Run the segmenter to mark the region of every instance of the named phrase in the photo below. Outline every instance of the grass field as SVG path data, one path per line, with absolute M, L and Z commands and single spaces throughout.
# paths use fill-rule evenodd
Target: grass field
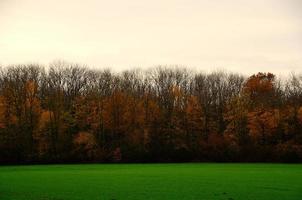
M 4 166 L 0 167 L 0 200 L 92 200 L 96 199 L 117 200 L 127 199 L 131 200 L 158 199 L 192 199 L 253 200 L 302 200 L 302 165 L 288 164 L 115 164 L 91 164 L 87 165 L 50 165 L 28 166 Z

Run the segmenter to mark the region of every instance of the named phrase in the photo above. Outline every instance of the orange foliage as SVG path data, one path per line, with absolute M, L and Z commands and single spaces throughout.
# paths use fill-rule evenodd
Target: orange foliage
M 202 130 L 203 126 L 203 114 L 202 109 L 198 102 L 197 98 L 195 96 L 191 96 L 189 97 L 188 98 L 188 102 L 185 111 L 188 123 L 188 126 L 193 129 L 198 130 Z
M 233 145 L 237 145 L 240 141 L 244 139 L 246 132 L 246 126 L 245 126 L 247 119 L 248 110 L 247 109 L 248 102 L 244 95 L 243 97 L 234 97 L 228 104 L 224 115 L 224 119 L 227 123 L 226 130 L 225 128 L 224 134 L 229 143 Z
M 249 78 L 246 82 L 243 88 L 243 94 L 248 96 L 252 102 L 252 107 L 256 107 L 254 106 L 261 107 L 267 107 L 272 105 L 270 104 L 274 97 L 273 98 L 274 90 L 274 81 L 275 77 L 273 74 L 269 73 L 259 73 L 256 75 L 254 75 Z
M 4 117 L 5 119 L 5 101 L 4 97 L 0 96 L 0 128 L 4 128 L 5 126 Z
M 34 96 L 37 92 L 37 87 L 38 87 L 36 83 L 33 81 L 27 81 L 25 85 L 25 90 L 29 97 L 30 96 Z
M 298 112 L 298 119 L 301 124 L 302 124 L 302 106 L 301 106 Z
M 9 111 L 10 106 L 7 101 L 5 97 L 1 96 L 0 97 L 0 128 L 4 128 L 9 124 L 16 124 L 18 119 L 14 113 Z
M 273 135 L 275 132 L 279 124 L 280 117 L 279 110 L 275 109 L 275 110 L 255 111 L 249 113 L 248 116 L 248 124 L 249 132 L 250 136 L 256 140 L 260 140 L 261 143 L 266 142 L 266 138 Z
M 251 96 L 254 96 L 258 94 L 263 94 L 272 91 L 273 87 L 273 82 L 275 77 L 273 74 L 269 73 L 260 73 L 260 72 L 256 75 L 254 75 L 249 78 L 245 84 L 244 89 L 244 91 L 251 94 Z
M 124 116 L 126 109 L 125 105 L 127 105 L 128 104 L 127 97 L 123 92 L 117 91 L 115 92 L 114 92 L 110 98 L 106 98 L 104 101 L 104 107 L 105 109 L 103 113 L 104 123 L 107 129 L 119 130 L 122 129 L 123 126 L 125 126 Z
M 46 126 L 50 121 L 51 117 L 53 114 L 51 111 L 43 110 L 42 110 L 39 121 L 39 129 L 42 129 L 46 127 Z
M 74 144 L 77 145 L 82 146 L 86 149 L 88 150 L 94 148 L 96 144 L 95 139 L 93 135 L 94 134 L 92 134 L 88 132 L 79 132 L 74 138 Z
M 88 132 L 80 132 L 74 136 L 73 143 L 75 147 L 75 151 L 78 152 L 85 152 L 89 158 L 92 158 L 96 153 L 97 143 L 95 138 L 94 135 Z

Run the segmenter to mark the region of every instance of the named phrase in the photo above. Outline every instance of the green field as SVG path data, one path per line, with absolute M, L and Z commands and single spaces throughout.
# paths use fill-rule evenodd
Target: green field
M 92 164 L 86 165 L 49 165 L 27 166 L 4 166 L 0 167 L 0 200 L 7 200 L 92 200 L 97 199 L 118 200 L 127 199 L 131 200 L 158 199 L 195 199 L 252 200 L 279 200 L 302 200 L 302 165 L 294 164 Z

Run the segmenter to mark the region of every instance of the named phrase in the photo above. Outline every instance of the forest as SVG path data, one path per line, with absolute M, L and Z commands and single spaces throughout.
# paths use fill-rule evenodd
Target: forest
M 289 74 L 284 78 L 276 77 L 273 73 L 263 72 L 248 76 L 221 71 L 206 73 L 192 71 L 186 68 L 158 66 L 147 70 L 136 69 L 116 72 L 106 69 L 99 70 L 82 65 L 62 62 L 55 62 L 46 67 L 34 64 L 4 66 L 0 70 L 0 164 L 21 163 L 67 163 L 104 162 L 302 162 L 302 74 Z

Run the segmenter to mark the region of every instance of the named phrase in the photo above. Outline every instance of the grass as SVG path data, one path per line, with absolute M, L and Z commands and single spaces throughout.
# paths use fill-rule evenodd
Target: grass
M 245 200 L 302 200 L 302 165 L 294 164 L 89 164 L 85 165 L 48 165 L 26 166 L 4 166 L 0 167 L 0 200 L 94 200 L 96 199 L 117 200 L 172 199 L 170 200 L 184 199 L 188 200 L 192 199 Z

